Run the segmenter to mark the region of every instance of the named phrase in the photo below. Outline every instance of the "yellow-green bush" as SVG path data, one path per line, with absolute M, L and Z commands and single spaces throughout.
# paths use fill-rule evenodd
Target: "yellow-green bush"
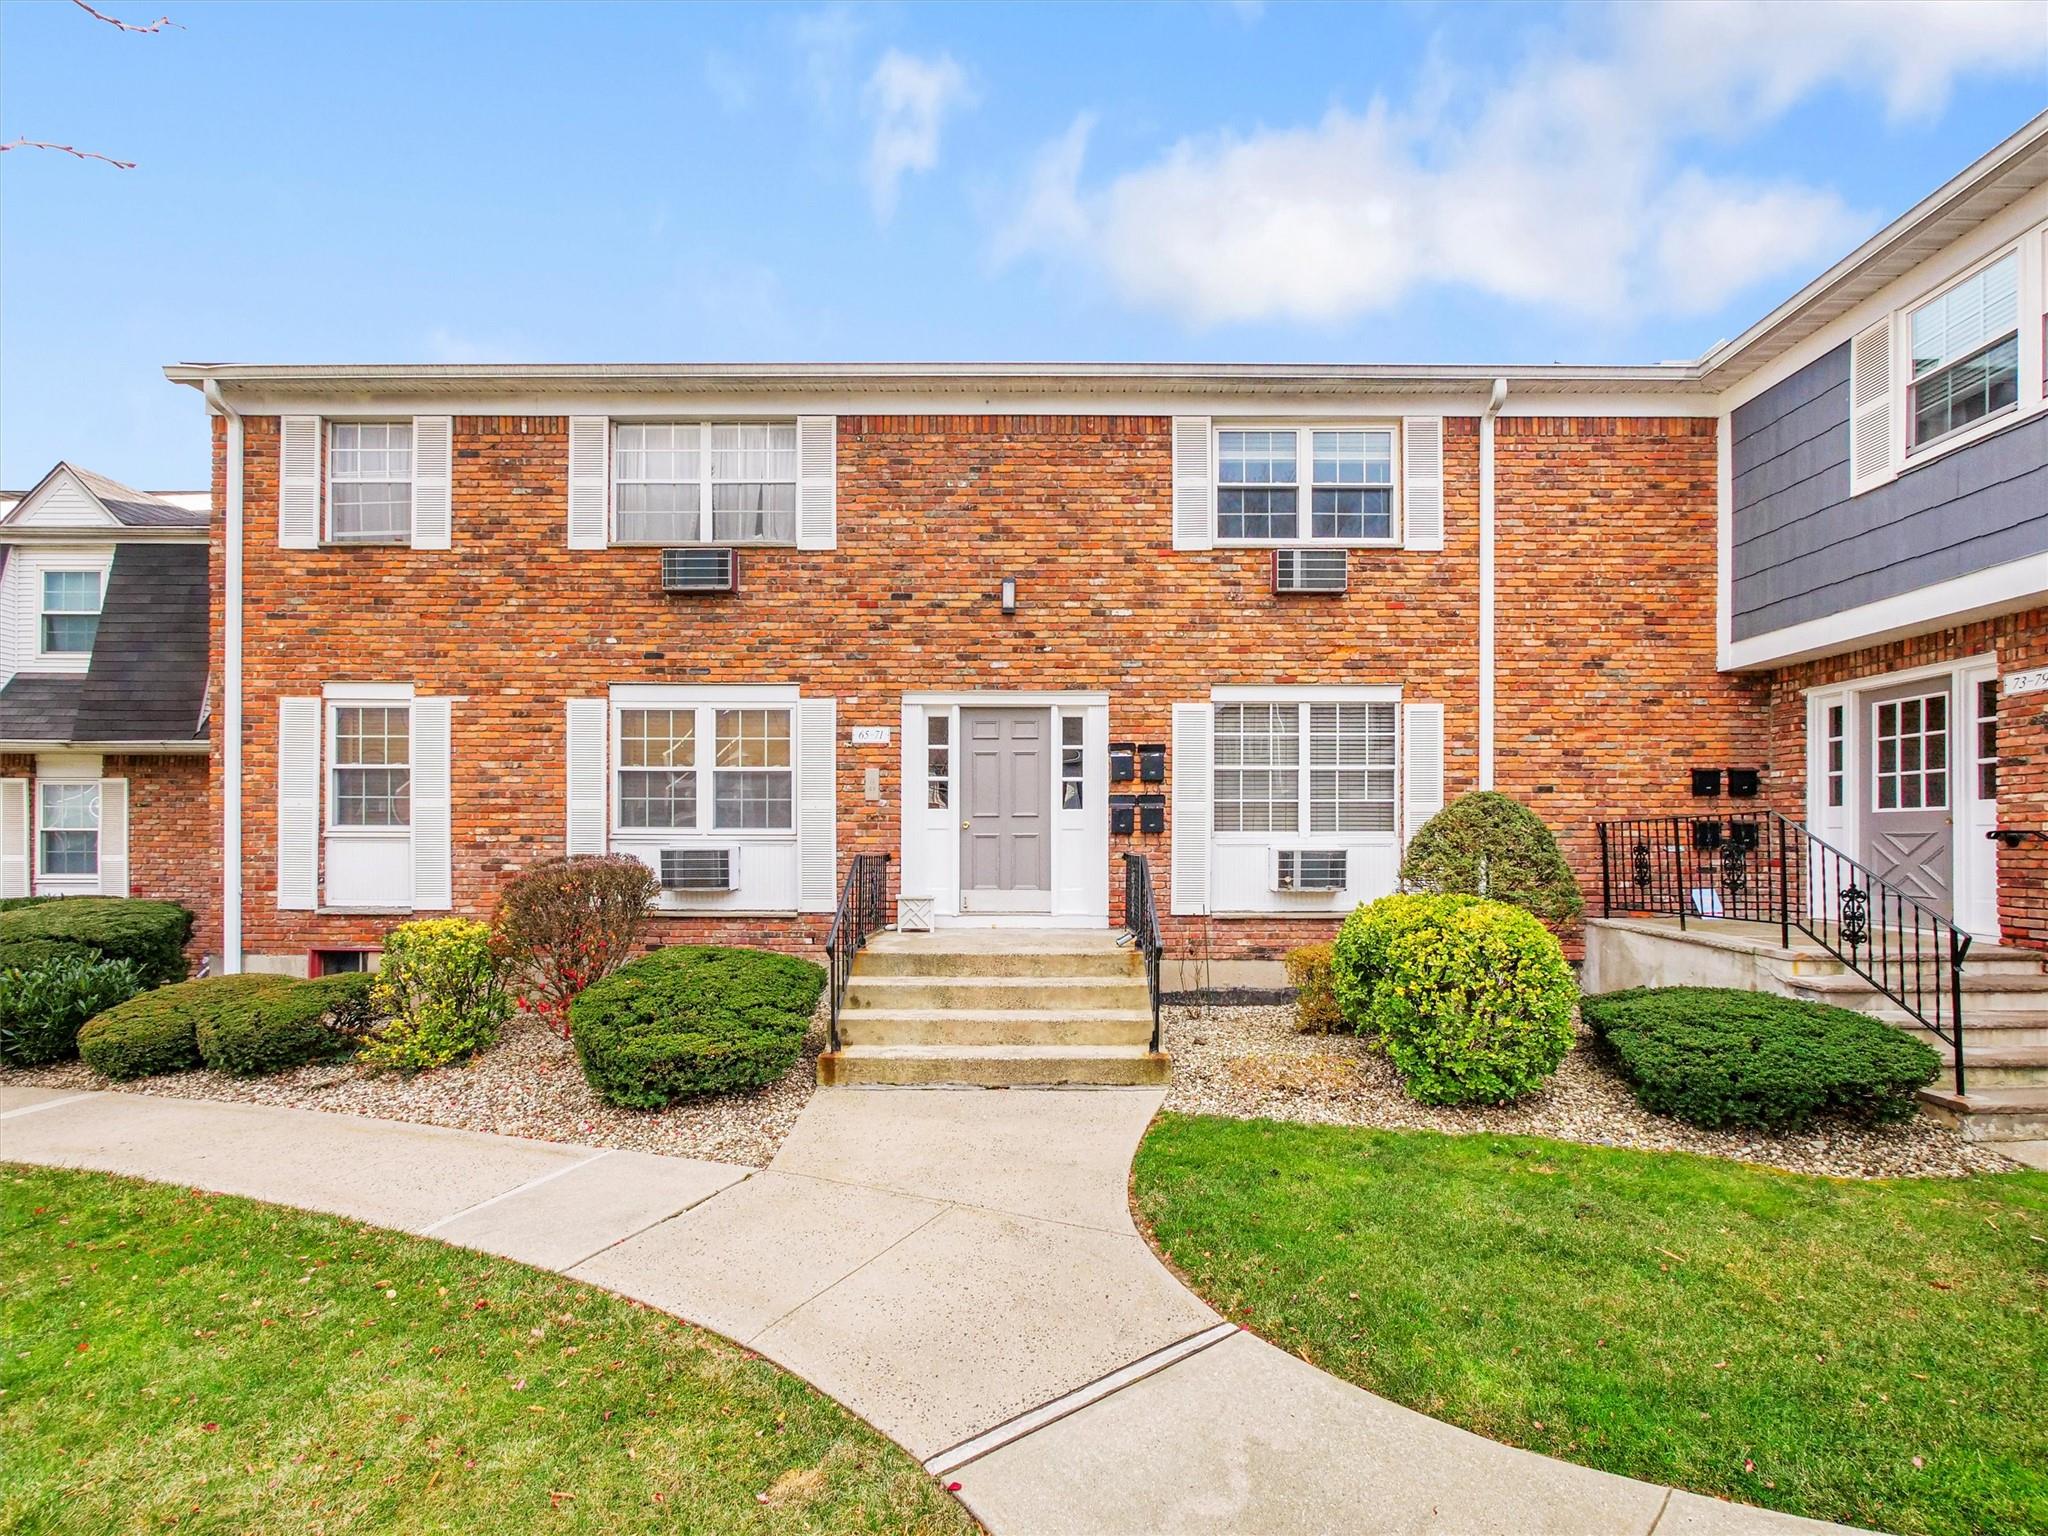
M 1343 1015 L 1337 1004 L 1333 976 L 1334 945 L 1325 943 L 1300 946 L 1285 955 L 1283 961 L 1288 980 L 1296 989 L 1295 1007 L 1297 1027 L 1304 1033 L 1331 1033 L 1343 1024 Z

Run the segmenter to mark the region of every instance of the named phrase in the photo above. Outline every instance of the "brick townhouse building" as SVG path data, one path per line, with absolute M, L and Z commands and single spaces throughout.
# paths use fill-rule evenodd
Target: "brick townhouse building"
M 1756 769 L 1761 798 L 1947 905 L 1974 931 L 2048 945 L 2048 848 L 1987 832 L 2048 829 L 2048 393 L 2042 378 L 2048 119 L 2037 120 L 1744 333 L 1694 363 L 1605 367 L 1044 365 L 184 366 L 166 372 L 207 398 L 214 442 L 211 853 L 220 860 L 202 935 L 227 968 L 344 966 L 413 914 L 489 912 L 506 877 L 539 856 L 626 850 L 663 873 L 661 940 L 817 945 L 855 853 L 888 854 L 892 912 L 908 924 L 1105 928 L 1121 921 L 1121 854 L 1147 854 L 1173 954 L 1263 962 L 1394 884 L 1404 839 L 1451 796 L 1488 786 L 1522 797 L 1552 825 L 1596 898 L 1600 818 L 1690 808 L 1692 769 Z

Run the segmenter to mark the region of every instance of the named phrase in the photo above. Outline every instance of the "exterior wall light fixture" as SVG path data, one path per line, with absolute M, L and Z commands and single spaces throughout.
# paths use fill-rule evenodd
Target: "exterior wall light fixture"
M 1017 578 L 1005 576 L 1001 581 L 1000 594 L 1001 611 L 1006 615 L 1015 613 L 1017 608 Z

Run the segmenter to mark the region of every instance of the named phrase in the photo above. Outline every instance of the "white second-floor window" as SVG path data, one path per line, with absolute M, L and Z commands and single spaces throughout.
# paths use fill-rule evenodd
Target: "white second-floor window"
M 2014 252 L 1958 283 L 1912 311 L 1910 318 L 1911 366 L 1908 451 L 1932 444 L 2018 404 L 2018 252 Z
M 335 542 L 400 542 L 411 538 L 413 461 L 412 428 L 408 422 L 332 422 L 329 431 L 329 538 Z
M 1395 537 L 1395 428 L 1388 426 L 1222 428 L 1216 432 L 1216 538 L 1223 543 L 1327 542 L 1346 544 L 1391 544 Z
M 797 432 L 795 422 L 765 423 L 618 423 L 613 430 L 613 537 L 620 543 L 794 544 L 796 532 Z
M 90 655 L 95 640 L 102 606 L 102 574 L 96 570 L 47 569 L 43 571 L 39 633 L 40 650 L 47 655 Z

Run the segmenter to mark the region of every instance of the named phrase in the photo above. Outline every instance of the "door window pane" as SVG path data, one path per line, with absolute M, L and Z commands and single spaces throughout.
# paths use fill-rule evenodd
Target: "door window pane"
M 1874 804 L 1878 810 L 1940 809 L 1948 804 L 1947 694 L 1931 694 L 1879 704 L 1873 712 L 1875 745 L 1874 762 Z
M 927 714 L 927 806 L 932 809 L 943 809 L 949 805 L 951 756 L 950 733 L 950 714 L 941 711 Z
M 1977 792 L 1980 799 L 1996 800 L 1998 791 L 1998 726 L 1999 684 L 1995 679 L 1979 682 L 1976 692 L 1976 730 Z
M 1083 808 L 1083 768 L 1084 764 L 1083 719 L 1077 715 L 1063 715 L 1061 719 L 1061 789 L 1063 809 L 1076 810 Z

